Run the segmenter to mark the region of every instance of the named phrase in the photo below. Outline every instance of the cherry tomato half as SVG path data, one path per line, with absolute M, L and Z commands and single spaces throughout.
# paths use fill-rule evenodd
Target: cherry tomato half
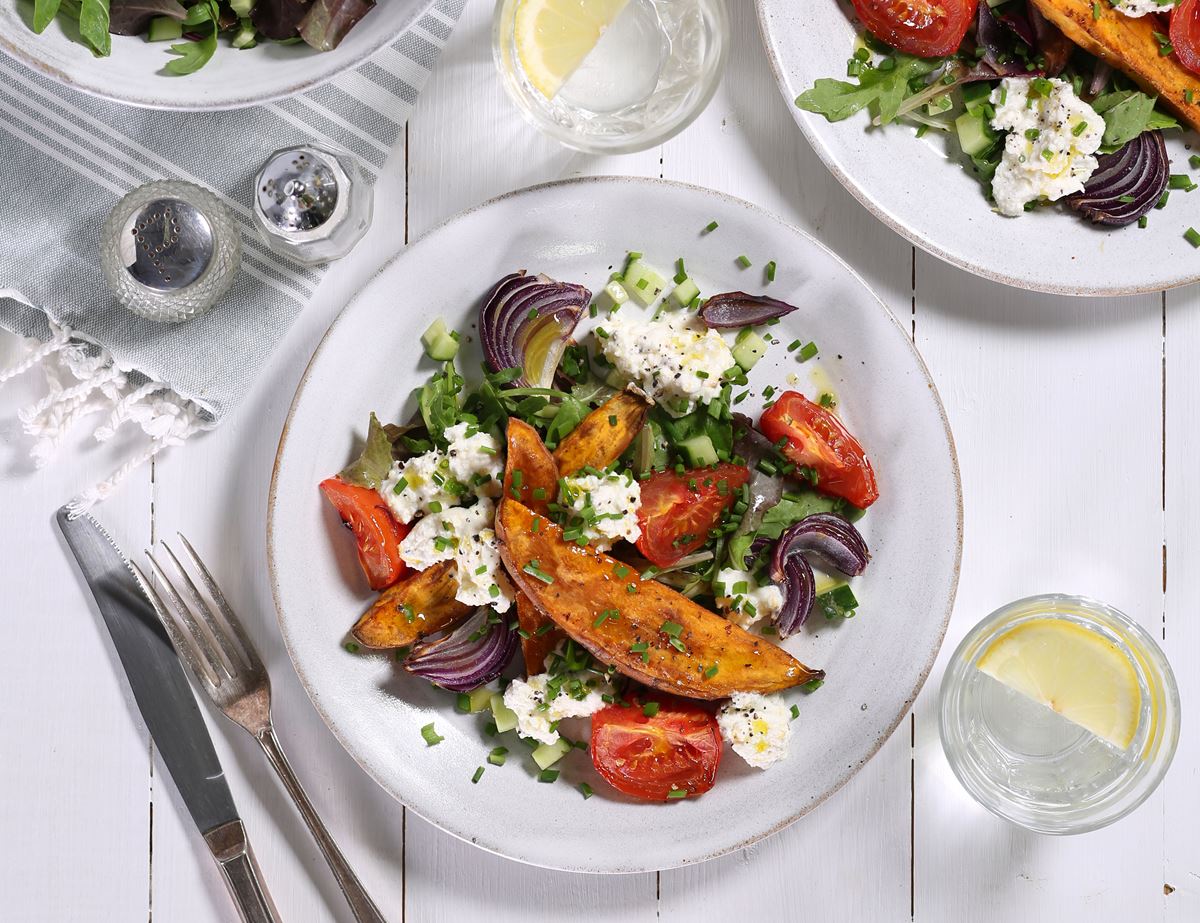
M 646 693 L 645 702 L 658 705 L 656 714 L 646 715 L 644 702 L 607 706 L 593 716 L 590 749 L 594 766 L 604 779 L 624 794 L 652 801 L 667 801 L 672 791 L 684 791 L 690 796 L 704 793 L 713 787 L 722 752 L 722 742 L 716 718 L 697 704 L 659 693 Z
M 1181 0 L 1172 11 L 1170 19 L 1170 39 L 1175 55 L 1182 65 L 1193 73 L 1200 74 L 1200 0 Z
M 853 0 L 853 4 L 860 21 L 876 38 L 900 51 L 922 58 L 942 57 L 956 52 L 975 17 L 978 0 Z
M 761 432 L 774 443 L 786 440 L 782 446 L 783 454 L 797 465 L 814 469 L 817 474 L 816 488 L 825 493 L 844 498 L 859 508 L 865 508 L 877 500 L 879 495 L 874 472 L 861 446 L 833 413 L 807 399 L 797 392 L 788 391 L 780 395 L 775 404 L 763 413 L 759 425 Z
M 395 520 L 382 497 L 375 490 L 345 483 L 336 478 L 328 478 L 318 486 L 336 509 L 343 522 L 353 533 L 356 539 L 359 562 L 372 589 L 379 590 L 392 585 L 406 573 L 407 569 L 400 556 L 399 544 L 410 528 Z
M 641 534 L 636 544 L 643 555 L 658 567 L 670 566 L 708 542 L 708 532 L 719 522 L 722 512 L 736 501 L 739 490 L 748 479 L 749 473 L 745 466 L 724 463 L 711 467 L 692 469 L 679 474 L 673 471 L 658 472 L 641 483 L 641 504 L 637 515 Z

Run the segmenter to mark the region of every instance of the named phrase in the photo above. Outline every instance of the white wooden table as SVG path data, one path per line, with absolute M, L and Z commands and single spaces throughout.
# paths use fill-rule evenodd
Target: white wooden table
M 735 46 L 721 91 L 697 123 L 660 149 L 623 158 L 571 154 L 529 129 L 503 95 L 490 59 L 490 0 L 472 0 L 377 188 L 376 224 L 356 252 L 329 273 L 310 308 L 288 333 L 248 399 L 224 425 L 134 477 L 99 511 L 121 544 L 134 550 L 182 529 L 204 553 L 258 642 L 274 678 L 277 726 L 319 809 L 391 921 L 665 920 L 1034 921 L 1200 921 L 1200 744 L 1191 707 L 1200 699 L 1200 528 L 1200 440 L 1194 432 L 1200 405 L 1200 288 L 1108 301 L 1035 296 L 984 282 L 926 256 L 877 222 L 831 178 L 799 134 L 768 70 L 749 0 L 731 0 Z M 697 183 L 752 200 L 815 234 L 850 262 L 911 327 L 945 401 L 957 440 L 966 500 L 966 545 L 957 607 L 941 658 L 911 716 L 850 785 L 805 820 L 753 848 L 695 868 L 625 877 L 576 876 L 520 866 L 459 842 L 407 811 L 372 784 L 322 725 L 291 668 L 277 631 L 264 563 L 266 494 L 280 428 L 302 369 L 328 323 L 387 256 L 456 212 L 496 194 L 548 179 L 602 173 L 650 175 Z M 106 635 L 52 525 L 52 513 L 66 498 L 109 472 L 119 451 L 90 444 L 83 427 L 52 467 L 33 471 L 15 411 L 38 397 L 31 375 L 0 392 L 0 572 L 4 584 L 0 631 L 0 852 L 0 920 L 225 922 L 233 908 L 135 712 Z M 1177 670 L 1184 706 L 1182 743 L 1166 783 L 1138 812 L 1106 830 L 1076 838 L 1040 838 L 999 822 L 969 799 L 951 776 L 938 741 L 935 703 L 945 658 L 971 625 L 1002 602 L 1042 590 L 1090 594 L 1124 609 L 1160 637 Z M 249 738 L 208 708 L 213 737 L 282 914 L 289 922 L 350 919 L 311 839 Z M 0 362 L 12 357 L 17 343 L 0 343 Z

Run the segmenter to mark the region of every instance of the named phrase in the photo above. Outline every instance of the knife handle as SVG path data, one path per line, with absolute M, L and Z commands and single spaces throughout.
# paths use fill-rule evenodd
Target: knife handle
M 223 875 L 225 882 L 236 905 L 243 923 L 279 923 L 278 912 L 262 880 L 262 875 L 252 851 L 241 820 L 235 819 L 210 830 L 204 833 L 204 838 Z

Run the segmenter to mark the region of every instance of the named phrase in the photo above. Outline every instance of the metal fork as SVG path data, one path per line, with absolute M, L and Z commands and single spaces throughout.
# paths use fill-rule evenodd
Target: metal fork
M 178 574 L 173 581 L 149 550 L 145 553 L 170 605 L 166 604 L 149 579 L 135 564 L 133 569 L 178 652 L 215 704 L 227 717 L 255 736 L 313 835 L 359 923 L 387 923 L 367 893 L 326 828 L 288 762 L 276 736 L 270 715 L 270 687 L 268 675 L 253 645 L 212 576 L 186 538 L 179 534 L 187 559 L 210 600 L 206 600 L 191 575 L 165 541 L 159 544 Z

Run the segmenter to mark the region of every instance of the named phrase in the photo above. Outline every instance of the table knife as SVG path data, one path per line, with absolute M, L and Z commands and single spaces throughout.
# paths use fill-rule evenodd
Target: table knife
M 156 746 L 182 798 L 221 871 L 244 923 L 278 923 L 278 913 L 266 888 L 202 716 L 178 657 L 152 606 L 138 587 L 127 559 L 99 523 L 89 516 L 71 518 L 65 506 L 57 512 L 56 520 L 93 595 L 127 675 L 135 699 Z

